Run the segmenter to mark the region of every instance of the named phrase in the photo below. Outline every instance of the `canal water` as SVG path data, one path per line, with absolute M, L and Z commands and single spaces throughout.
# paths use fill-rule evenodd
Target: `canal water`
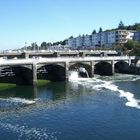
M 114 76 L 108 77 L 94 76 L 96 78 L 78 79 L 75 75 L 71 77 L 69 82 L 51 82 L 44 86 L 36 87 L 15 87 L 7 89 L 0 90 L 0 140 L 139 140 L 140 138 L 140 80 L 140 76 L 124 75 L 117 74 Z

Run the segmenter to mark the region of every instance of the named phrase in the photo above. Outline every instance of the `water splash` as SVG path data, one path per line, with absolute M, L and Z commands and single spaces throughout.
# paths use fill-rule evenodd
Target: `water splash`
M 36 100 L 31 100 L 19 98 L 0 98 L 0 110 L 9 110 L 16 109 L 20 107 L 25 107 L 23 106 L 31 105 L 36 103 Z
M 74 79 L 74 81 L 78 81 L 79 77 L 78 76 L 78 71 L 69 71 L 69 81 L 73 81 Z
M 82 79 L 78 78 L 77 80 L 78 84 L 81 84 L 87 87 L 88 88 L 92 88 L 94 90 L 104 90 L 104 89 L 119 93 L 119 97 L 124 98 L 128 99 L 126 100 L 128 101 L 124 104 L 127 106 L 132 107 L 139 109 L 140 109 L 140 100 L 138 100 L 135 98 L 133 93 L 119 89 L 119 87 L 114 84 L 114 82 L 123 81 L 136 81 L 140 79 L 140 76 L 126 75 L 122 75 L 124 76 L 120 75 L 117 80 L 117 78 L 118 74 L 115 79 L 115 77 L 114 76 L 111 80 L 111 77 L 105 77 L 103 81 L 102 79 L 98 79 L 102 77 L 98 76 L 98 78 L 95 78 L 90 79 L 86 78 L 86 82 L 80 80 Z M 105 80 L 106 78 L 108 81 Z M 74 76 L 73 78 L 75 78 Z
M 87 71 L 85 71 L 85 72 L 87 76 L 87 78 L 85 78 L 79 77 L 79 71 L 69 71 L 69 75 L 68 80 L 70 81 L 74 81 L 85 80 L 83 81 L 88 80 L 89 80 L 89 76 Z

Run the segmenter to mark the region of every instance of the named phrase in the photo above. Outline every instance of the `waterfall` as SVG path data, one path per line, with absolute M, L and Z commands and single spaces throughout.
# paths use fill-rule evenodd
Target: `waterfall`
M 78 71 L 69 71 L 69 80 L 72 80 L 77 81 L 79 77 L 78 75 Z
M 77 81 L 81 79 L 89 78 L 89 76 L 88 72 L 85 68 L 81 67 L 77 70 L 69 71 L 69 80 L 71 81 L 72 80 Z
M 80 67 L 79 70 L 79 75 L 81 73 L 86 74 L 86 77 L 84 78 L 89 78 L 89 75 L 86 69 L 82 67 Z

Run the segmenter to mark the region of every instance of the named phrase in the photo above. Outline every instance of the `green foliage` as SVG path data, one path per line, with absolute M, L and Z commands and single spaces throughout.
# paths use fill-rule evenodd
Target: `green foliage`
M 139 47 L 140 45 L 140 43 L 136 41 L 132 40 L 128 40 L 128 41 L 125 45 L 124 43 L 124 48 L 128 49 L 126 50 L 131 50 Z
M 103 32 L 103 30 L 100 26 L 99 31 L 99 33 Z
M 118 26 L 118 29 L 122 29 L 120 30 L 124 29 L 125 29 L 125 28 L 124 24 L 121 20 Z
M 132 40 L 130 40 L 125 44 L 124 45 L 122 48 L 122 51 L 129 55 L 131 55 L 140 56 L 140 43 L 136 41 Z
M 93 30 L 92 34 L 96 34 L 96 30 Z
M 117 29 L 128 30 L 133 30 L 140 31 L 140 23 L 136 23 L 132 25 L 125 26 L 123 22 L 121 20 L 120 22 Z
M 47 49 L 48 45 L 45 41 L 41 43 L 41 49 Z

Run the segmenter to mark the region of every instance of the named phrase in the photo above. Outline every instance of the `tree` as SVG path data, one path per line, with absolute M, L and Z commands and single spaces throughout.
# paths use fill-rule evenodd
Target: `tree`
M 92 33 L 92 34 L 96 34 L 96 30 L 94 29 Z
M 41 49 L 47 49 L 48 46 L 46 42 L 45 41 L 41 43 Z
M 128 41 L 125 45 L 124 43 L 124 48 L 128 49 L 126 50 L 131 50 L 139 47 L 139 42 L 132 40 L 128 40 Z
M 124 24 L 121 20 L 118 26 L 118 29 L 122 29 L 121 30 L 125 29 L 125 28 Z
M 99 31 L 99 33 L 103 32 L 102 28 L 100 26 Z
M 32 43 L 31 46 L 32 50 L 39 50 L 39 47 L 36 42 Z
M 140 23 L 135 23 L 133 26 L 133 30 L 135 30 L 140 31 Z

